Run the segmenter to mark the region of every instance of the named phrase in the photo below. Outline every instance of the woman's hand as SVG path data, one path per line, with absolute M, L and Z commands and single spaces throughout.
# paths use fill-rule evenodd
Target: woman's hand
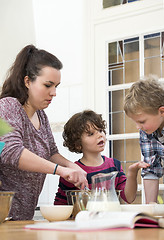
M 77 188 L 82 189 L 84 189 L 86 185 L 87 188 L 88 186 L 88 182 L 86 178 L 87 173 L 81 168 L 77 165 L 75 164 L 73 164 L 73 168 L 71 164 L 71 169 L 70 167 L 66 167 L 58 166 L 56 172 L 56 174 L 61 176 L 62 177 L 67 181 L 74 184 Z
M 87 188 L 88 186 L 88 182 L 86 178 L 87 174 L 83 169 L 76 164 L 68 160 L 61 155 L 62 154 L 56 153 L 58 154 L 54 154 L 51 158 L 51 161 L 58 165 L 56 172 L 56 174 L 61 176 L 62 177 L 67 181 L 74 184 L 74 185 L 80 189 L 84 189 L 86 185 Z
M 56 170 L 55 174 L 59 175 L 69 182 L 73 183 L 77 188 L 84 189 L 86 185 L 87 188 L 88 186 L 88 182 L 86 178 L 87 173 L 81 168 L 76 164 L 66 159 L 62 156 L 59 154 L 54 154 L 53 158 L 50 160 L 54 160 L 53 161 L 49 161 L 38 156 L 27 149 L 24 149 L 19 160 L 19 169 L 31 172 L 38 172 L 48 174 L 53 174 L 56 164 L 59 164 Z

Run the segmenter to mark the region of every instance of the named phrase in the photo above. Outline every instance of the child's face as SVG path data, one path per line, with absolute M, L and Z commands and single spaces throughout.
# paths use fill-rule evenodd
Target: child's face
M 104 132 L 101 129 L 99 130 L 94 129 L 91 125 L 90 127 L 90 131 L 88 132 L 84 132 L 82 135 L 81 139 L 82 147 L 82 151 L 83 153 L 90 152 L 94 153 L 97 152 L 102 152 L 104 150 L 106 141 L 106 136 Z
M 161 131 L 164 126 L 164 113 L 159 110 L 157 114 L 155 115 L 146 113 L 142 111 L 138 114 L 128 114 L 128 118 L 129 116 L 136 124 L 137 129 L 141 129 L 142 130 L 148 134 L 150 134 L 157 130 L 158 128 Z

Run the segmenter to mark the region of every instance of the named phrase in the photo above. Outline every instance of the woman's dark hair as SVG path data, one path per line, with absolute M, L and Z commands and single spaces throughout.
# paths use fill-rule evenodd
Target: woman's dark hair
M 25 85 L 24 80 L 24 76 L 28 76 L 31 81 L 35 81 L 37 76 L 39 76 L 42 69 L 42 68 L 47 66 L 52 67 L 58 70 L 62 69 L 62 64 L 58 58 L 52 54 L 44 50 L 37 49 L 34 45 L 28 45 L 22 49 L 18 54 L 15 60 L 15 61 L 9 70 L 7 78 L 4 83 L 2 87 L 2 91 L 0 97 L 0 98 L 9 97 L 13 97 L 17 98 L 22 105 L 27 101 L 28 97 L 28 90 Z
M 63 146 L 68 147 L 68 148 L 71 152 L 82 153 L 82 150 L 81 137 L 84 132 L 90 132 L 90 127 L 91 125 L 94 129 L 99 130 L 101 129 L 104 133 L 106 133 L 105 128 L 106 130 L 106 121 L 102 119 L 102 115 L 100 114 L 98 114 L 91 110 L 85 110 L 85 111 L 74 114 L 68 121 L 64 126 L 64 130 L 62 135 L 64 139 L 64 141 Z

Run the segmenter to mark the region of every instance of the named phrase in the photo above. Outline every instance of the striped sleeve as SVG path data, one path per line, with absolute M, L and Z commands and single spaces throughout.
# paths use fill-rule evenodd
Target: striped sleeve
M 70 203 L 66 200 L 68 200 L 67 197 L 67 191 L 70 190 L 76 190 L 77 188 L 71 183 L 67 182 L 64 178 L 60 177 L 59 181 L 58 190 L 55 197 L 54 204 L 55 205 L 67 205 Z

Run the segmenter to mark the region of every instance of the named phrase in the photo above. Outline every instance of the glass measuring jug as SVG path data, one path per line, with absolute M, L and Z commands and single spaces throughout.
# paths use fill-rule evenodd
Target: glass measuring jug
M 91 181 L 92 179 L 92 186 L 91 195 L 89 199 L 87 204 L 86 209 L 90 211 L 121 211 L 121 207 L 120 204 L 115 188 L 115 179 L 117 175 L 118 171 L 114 171 L 110 173 L 100 173 L 93 176 L 92 175 Z

